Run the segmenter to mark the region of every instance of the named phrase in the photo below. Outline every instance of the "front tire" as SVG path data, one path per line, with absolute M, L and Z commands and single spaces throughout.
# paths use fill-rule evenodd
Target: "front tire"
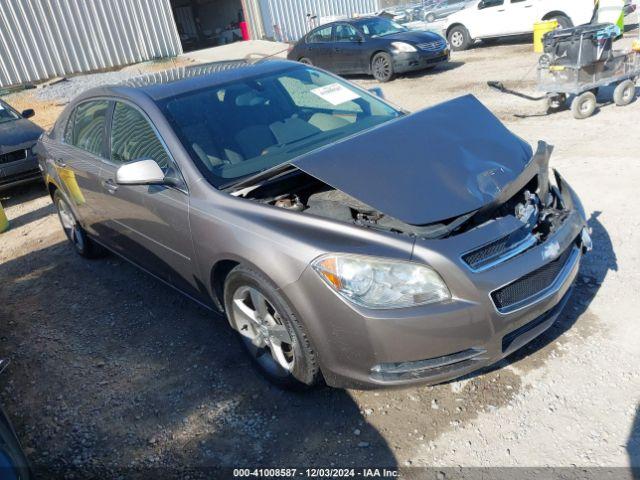
M 232 327 L 237 331 L 242 343 L 257 369 L 270 381 L 280 387 L 290 389 L 305 389 L 316 385 L 322 380 L 317 358 L 305 329 L 277 288 L 266 276 L 252 269 L 239 265 L 229 273 L 225 282 L 224 295 L 225 309 Z
M 308 58 L 307 57 L 303 57 L 299 59 L 299 62 L 305 65 L 313 66 L 313 62 Z
M 447 37 L 453 51 L 460 51 L 467 50 L 471 45 L 471 39 L 470 35 L 468 31 L 464 26 L 459 25 L 452 28 L 448 33 Z
M 53 201 L 58 213 L 58 215 L 66 236 L 71 243 L 78 254 L 85 258 L 91 259 L 103 257 L 107 253 L 105 249 L 91 240 L 79 223 L 68 202 L 60 191 L 56 190 L 53 196 Z
M 385 52 L 379 52 L 372 58 L 371 67 L 372 73 L 375 79 L 382 83 L 388 82 L 392 80 L 395 74 L 391 55 Z
M 431 13 L 429 13 L 426 17 L 426 21 L 427 23 L 431 23 L 435 22 L 436 18 L 435 14 Z

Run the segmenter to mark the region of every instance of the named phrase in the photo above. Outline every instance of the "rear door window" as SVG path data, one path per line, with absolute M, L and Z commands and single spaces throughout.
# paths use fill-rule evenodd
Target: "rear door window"
M 332 38 L 332 26 L 319 29 L 311 33 L 307 38 L 307 43 L 322 43 L 331 42 Z
M 78 106 L 72 115 L 69 125 L 73 125 L 72 133 L 65 132 L 65 140 L 78 148 L 97 156 L 104 157 L 106 148 L 106 119 L 110 104 L 108 100 L 97 100 L 84 102 Z

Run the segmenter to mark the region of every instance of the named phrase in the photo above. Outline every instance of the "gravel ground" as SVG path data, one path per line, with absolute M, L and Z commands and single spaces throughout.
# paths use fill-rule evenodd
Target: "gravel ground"
M 585 258 L 574 295 L 557 324 L 530 345 L 495 366 L 461 380 L 437 386 L 372 392 L 323 389 L 303 394 L 285 393 L 268 385 L 252 369 L 224 320 L 193 304 L 115 257 L 88 262 L 73 254 L 65 242 L 50 201 L 39 186 L 19 189 L 1 195 L 13 228 L 0 237 L 0 300 L 3 330 L 0 335 L 0 355 L 12 357 L 12 364 L 2 379 L 1 397 L 35 466 L 82 477 L 93 471 L 101 478 L 111 478 L 128 468 L 148 471 L 150 467 L 235 466 L 469 466 L 640 467 L 640 330 L 637 324 L 640 284 L 640 215 L 637 202 L 640 102 L 621 109 L 607 104 L 591 119 L 576 122 L 567 111 L 544 117 L 544 105 L 503 95 L 486 88 L 486 80 L 498 80 L 522 88 L 533 88 L 532 66 L 537 60 L 529 45 L 515 42 L 454 55 L 451 66 L 430 73 L 405 76 L 383 87 L 390 100 L 408 109 L 418 109 L 467 93 L 474 93 L 515 132 L 532 143 L 541 138 L 557 147 L 552 161 L 583 198 L 594 234 L 595 251 Z M 371 79 L 353 78 L 367 88 L 376 85 Z

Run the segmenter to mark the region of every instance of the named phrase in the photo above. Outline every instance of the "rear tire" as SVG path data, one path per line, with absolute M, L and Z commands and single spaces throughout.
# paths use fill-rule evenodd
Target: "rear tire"
M 304 57 L 300 59 L 299 58 L 299 62 L 306 65 L 313 66 L 313 62 L 308 58 Z
M 471 45 L 472 41 L 468 31 L 464 26 L 459 25 L 452 28 L 448 33 L 447 37 L 452 50 L 455 51 L 460 51 L 467 50 Z
M 613 96 L 613 100 L 617 106 L 624 106 L 628 105 L 635 99 L 636 93 L 636 86 L 634 80 L 625 80 L 616 86 Z
M 547 19 L 551 21 L 553 21 L 554 20 L 558 22 L 558 28 L 559 30 L 563 29 L 572 28 L 573 24 L 570 18 L 564 15 L 558 15 Z
M 571 106 L 571 110 L 575 119 L 585 119 L 593 115 L 597 106 L 597 101 L 596 97 L 593 92 L 587 92 L 575 97 L 572 102 Z
M 431 23 L 435 22 L 436 18 L 435 14 L 431 13 L 429 13 L 426 17 L 426 21 L 427 23 Z
M 224 302 L 227 315 L 232 326 L 237 332 L 243 345 L 259 372 L 277 386 L 288 389 L 304 389 L 318 385 L 322 379 L 317 357 L 305 328 L 296 316 L 287 302 L 278 291 L 277 287 L 264 275 L 250 268 L 240 265 L 232 270 L 226 278 L 224 290 Z
M 392 80 L 395 74 L 391 55 L 385 52 L 379 52 L 372 58 L 371 65 L 371 70 L 375 79 L 382 83 L 388 82 Z
M 64 230 L 65 234 L 77 253 L 85 258 L 92 259 L 104 257 L 107 253 L 105 249 L 93 241 L 86 233 L 77 220 L 75 215 L 72 210 L 69 203 L 60 191 L 56 190 L 53 196 L 53 202 L 56 207 L 60 221 Z

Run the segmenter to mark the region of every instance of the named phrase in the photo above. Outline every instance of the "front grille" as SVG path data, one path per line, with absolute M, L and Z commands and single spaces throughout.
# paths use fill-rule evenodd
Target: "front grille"
M 13 162 L 23 160 L 27 157 L 27 150 L 23 149 L 3 154 L 0 155 L 0 164 L 4 164 Z
M 533 330 L 549 321 L 555 317 L 557 318 L 567 303 L 572 292 L 571 288 L 565 295 L 559 303 L 539 317 L 504 336 L 502 342 L 502 351 L 504 353 L 519 339 Z
M 419 44 L 417 45 L 420 50 L 428 52 L 437 52 L 446 49 L 446 41 L 442 40 L 436 40 L 436 41 Z
M 531 231 L 525 228 L 521 228 L 510 234 L 464 255 L 462 260 L 473 269 L 478 270 L 491 264 L 502 257 L 506 257 L 511 252 L 515 250 L 519 251 L 523 244 L 531 235 Z
M 526 275 L 506 286 L 493 292 L 491 296 L 495 305 L 498 310 L 503 310 L 518 304 L 537 295 L 553 285 L 554 282 L 567 262 L 572 253 L 574 247 L 572 245 L 561 255 L 557 259 Z

